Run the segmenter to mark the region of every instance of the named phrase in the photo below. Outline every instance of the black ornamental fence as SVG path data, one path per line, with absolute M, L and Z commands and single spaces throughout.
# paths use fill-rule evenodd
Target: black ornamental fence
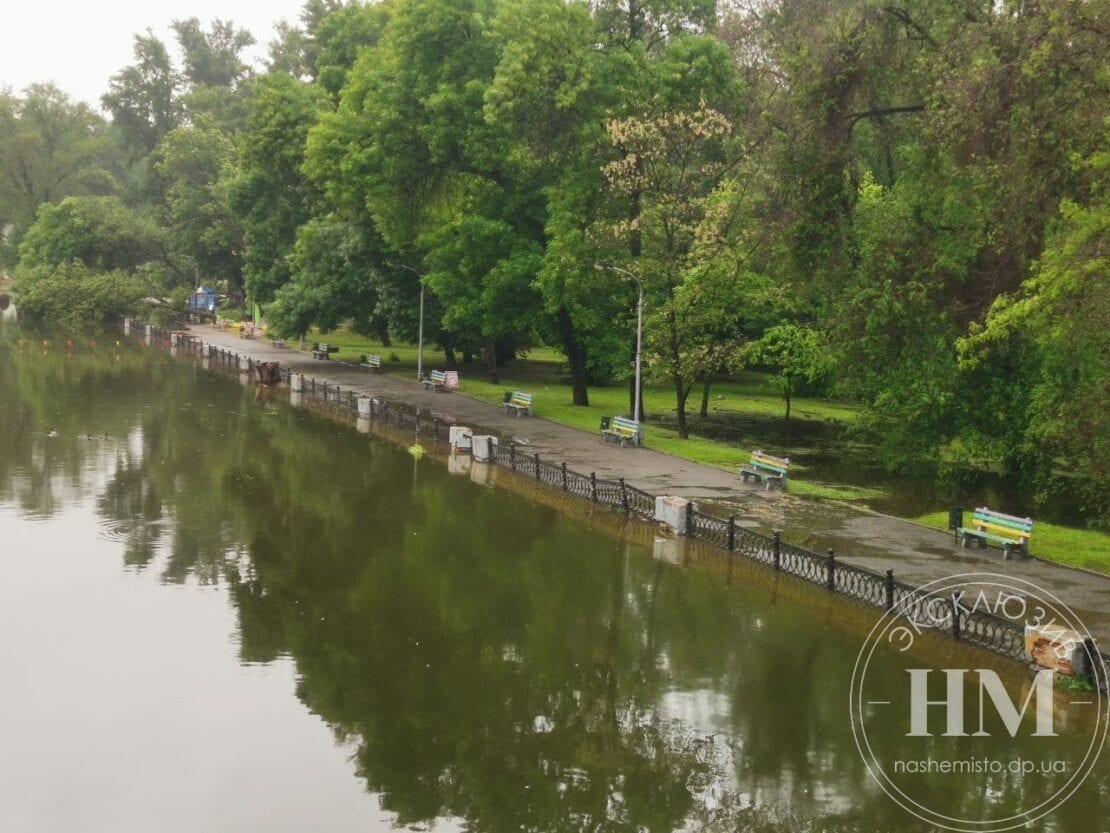
M 941 596 L 895 580 L 893 569 L 880 573 L 839 560 L 831 549 L 821 554 L 785 542 L 779 530 L 768 536 L 738 524 L 735 517 L 722 517 L 699 510 L 693 501 L 686 508 L 686 533 L 689 538 L 699 540 L 774 571 L 786 574 L 863 604 L 899 615 L 920 628 L 940 632 L 1016 661 L 1027 661 L 1024 624 L 978 608 L 962 605 L 958 596 Z M 553 489 L 651 521 L 656 521 L 656 496 L 628 484 L 623 478 L 605 479 L 569 469 L 565 462 L 545 460 L 514 445 L 497 443 L 490 463 Z M 369 398 L 369 417 L 447 452 L 451 423 L 391 404 L 379 398 Z M 209 368 L 240 373 L 253 371 L 253 360 L 191 336 L 153 328 L 146 333 L 150 342 L 207 357 Z M 358 400 L 366 395 L 330 382 L 304 376 L 301 393 L 329 407 L 358 414 Z M 1090 642 L 1084 645 L 1089 668 L 1103 670 L 1091 676 L 1105 684 L 1110 666 L 1110 657 Z M 280 368 L 282 382 L 290 382 L 290 370 Z

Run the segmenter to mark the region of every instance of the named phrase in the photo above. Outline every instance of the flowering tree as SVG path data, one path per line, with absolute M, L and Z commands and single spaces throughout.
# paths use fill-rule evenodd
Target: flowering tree
M 717 228 L 722 220 L 714 194 L 742 156 L 730 118 L 701 99 L 692 107 L 663 108 L 657 115 L 609 120 L 606 130 L 618 156 L 602 168 L 607 188 L 626 208 L 624 216 L 612 220 L 596 233 L 610 236 L 610 245 L 624 248 L 636 257 L 632 268 L 641 276 L 648 297 L 647 346 L 649 372 L 671 382 L 675 392 L 677 432 L 687 438 L 686 402 L 694 383 L 723 362 L 732 340 L 719 338 L 736 328 L 728 313 L 737 309 L 732 299 L 722 299 L 720 290 L 729 288 L 728 282 L 715 282 L 713 292 L 681 290 L 691 275 L 715 269 L 713 262 L 722 252 Z M 711 331 L 714 339 L 703 337 Z

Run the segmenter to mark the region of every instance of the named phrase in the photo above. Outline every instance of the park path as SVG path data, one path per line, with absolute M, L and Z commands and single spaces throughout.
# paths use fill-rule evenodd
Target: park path
M 718 514 L 736 514 L 737 523 L 766 532 L 782 528 L 784 540 L 821 552 L 832 547 L 840 560 L 881 572 L 892 568 L 900 581 L 916 585 L 966 572 L 993 572 L 1024 579 L 1056 595 L 1078 615 L 1105 649 L 1110 649 L 1110 577 L 1036 559 L 1004 561 L 999 550 L 961 549 L 947 532 L 835 502 L 806 500 L 753 484 L 742 484 L 735 473 L 693 462 L 647 448 L 622 448 L 592 433 L 537 417 L 514 417 L 495 405 L 453 393 L 427 391 L 414 380 L 392 373 L 369 374 L 351 365 L 313 360 L 309 353 L 248 339 L 204 325 L 190 327 L 188 332 L 205 342 L 257 361 L 274 361 L 307 377 L 393 402 L 429 410 L 438 418 L 514 439 L 522 449 L 552 463 L 566 462 L 569 469 L 609 479 L 625 478 L 629 485 L 659 495 L 675 495 L 695 499 Z

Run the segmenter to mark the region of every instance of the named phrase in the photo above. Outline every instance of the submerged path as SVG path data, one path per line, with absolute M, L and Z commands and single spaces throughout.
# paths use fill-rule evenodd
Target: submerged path
M 511 438 L 549 462 L 566 462 L 570 469 L 608 479 L 624 477 L 630 485 L 655 494 L 684 496 L 715 507 L 717 514 L 735 513 L 738 523 L 765 531 L 782 528 L 784 540 L 819 551 L 832 547 L 840 560 L 881 572 L 892 568 L 900 581 L 918 585 L 964 572 L 994 572 L 1025 579 L 1056 595 L 1074 610 L 1099 641 L 1104 651 L 1110 648 L 1110 578 L 1037 559 L 1003 561 L 1000 550 L 961 549 L 947 532 L 838 503 L 805 500 L 752 484 L 742 484 L 737 474 L 646 448 L 621 448 L 592 433 L 537 417 L 516 417 L 491 404 L 454 393 L 427 392 L 415 380 L 392 373 L 369 374 L 349 365 L 313 360 L 309 353 L 248 339 L 207 326 L 191 326 L 189 332 L 207 343 L 258 361 L 274 361 L 306 376 L 371 396 L 430 410 L 443 419 Z M 650 424 L 646 438 L 650 447 Z

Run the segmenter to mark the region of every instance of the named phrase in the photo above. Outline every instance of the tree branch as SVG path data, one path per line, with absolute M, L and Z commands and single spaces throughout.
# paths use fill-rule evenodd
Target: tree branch
M 907 11 L 893 6 L 884 6 L 882 10 L 893 16 L 900 21 L 909 29 L 911 29 L 917 33 L 919 37 L 927 42 L 935 49 L 940 50 L 940 46 L 925 28 L 914 20 Z
M 886 107 L 881 107 L 852 114 L 849 117 L 849 128 L 854 127 L 855 123 L 862 119 L 901 113 L 920 112 L 925 110 L 925 103 Z

